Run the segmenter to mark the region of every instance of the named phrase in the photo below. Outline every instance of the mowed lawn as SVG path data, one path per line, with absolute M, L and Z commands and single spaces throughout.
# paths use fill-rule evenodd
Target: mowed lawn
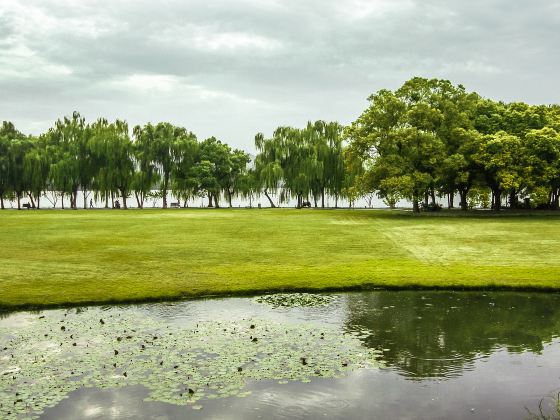
M 280 290 L 312 290 L 363 287 L 445 287 L 449 288 L 510 287 L 560 289 L 560 216 L 550 214 L 506 215 L 493 216 L 488 213 L 459 217 L 457 212 L 415 216 L 403 211 L 258 209 L 175 209 L 171 210 L 0 211 L 0 306 L 5 308 L 98 302 L 112 302 L 189 297 L 213 294 L 266 292 Z

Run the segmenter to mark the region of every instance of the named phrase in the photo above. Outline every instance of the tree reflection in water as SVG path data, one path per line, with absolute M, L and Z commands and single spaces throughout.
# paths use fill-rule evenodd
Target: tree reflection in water
M 475 360 L 486 357 L 499 348 L 505 348 L 511 352 L 529 351 L 540 354 L 544 345 L 560 335 L 560 294 L 550 293 L 490 292 L 406 291 L 380 291 L 371 293 L 352 293 L 347 295 L 347 320 L 345 325 L 346 331 L 357 332 L 368 330 L 368 334 L 361 335 L 361 339 L 368 347 L 383 350 L 385 363 L 409 379 L 446 378 L 459 375 L 465 370 L 472 369 Z

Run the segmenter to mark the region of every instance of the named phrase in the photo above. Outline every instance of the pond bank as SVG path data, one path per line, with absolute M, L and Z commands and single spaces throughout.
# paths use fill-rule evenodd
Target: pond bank
M 59 309 L 70 309 L 86 306 L 90 307 L 103 306 L 124 306 L 157 303 L 176 303 L 221 298 L 248 298 L 272 295 L 280 293 L 308 293 L 321 294 L 355 292 L 372 292 L 376 291 L 399 292 L 412 292 L 417 291 L 438 292 L 521 292 L 541 294 L 560 294 L 560 287 L 538 287 L 494 285 L 480 286 L 431 286 L 419 285 L 389 286 L 378 286 L 374 284 L 367 284 L 344 287 L 308 288 L 285 288 L 262 290 L 239 291 L 235 292 L 229 291 L 192 295 L 161 297 L 148 297 L 135 300 L 130 299 L 116 300 L 71 302 L 56 304 L 43 304 L 39 303 L 8 306 L 4 305 L 0 306 L 0 316 L 20 311 L 37 311 Z

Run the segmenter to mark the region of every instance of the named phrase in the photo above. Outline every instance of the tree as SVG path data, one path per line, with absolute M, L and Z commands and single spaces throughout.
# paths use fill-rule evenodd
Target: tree
M 323 207 L 325 194 L 331 192 L 336 195 L 342 192 L 344 176 L 344 166 L 341 135 L 342 129 L 337 123 L 326 123 L 321 120 L 314 123 L 309 122 L 304 129 L 300 129 L 292 127 L 278 127 L 274 132 L 272 138 L 265 139 L 261 132 L 255 138 L 255 144 L 259 152 L 256 158 L 256 171 L 260 178 L 266 196 L 273 208 L 274 204 L 268 193 L 269 189 L 275 192 L 280 189 L 280 201 L 286 201 L 290 198 L 297 198 L 297 208 L 302 206 L 303 200 L 312 196 L 317 206 L 317 200 L 321 196 Z
M 269 190 L 276 194 L 284 175 L 280 160 L 281 156 L 281 147 L 280 142 L 276 139 L 265 139 L 263 133 L 258 133 L 255 137 L 255 145 L 259 153 L 255 159 L 255 173 L 258 183 L 269 202 L 271 207 L 275 208 L 276 206 L 268 193 Z
M 398 91 L 381 90 L 369 98 L 370 106 L 347 131 L 353 153 L 365 160 L 370 160 L 374 163 L 370 168 L 375 189 L 385 189 L 385 194 L 397 194 L 412 200 L 415 213 L 420 210 L 419 202 L 423 198 L 427 206 L 429 195 L 435 205 L 435 189 L 438 181 L 436 175 L 445 155 L 445 144 L 436 132 L 444 119 L 442 111 L 432 105 L 434 87 L 438 86 L 439 81 L 415 78 L 405 83 Z
M 78 112 L 74 112 L 72 116 L 57 120 L 54 127 L 47 132 L 47 141 L 53 156 L 51 171 L 51 178 L 56 190 L 61 192 L 63 202 L 65 194 L 69 194 L 71 208 L 77 209 L 77 197 L 79 188 L 82 188 L 85 209 L 87 205 L 87 192 L 93 182 L 94 170 L 89 152 L 88 143 L 91 132 L 85 121 Z
M 43 137 L 36 138 L 31 136 L 29 139 L 29 146 L 23 158 L 23 182 L 26 187 L 28 196 L 31 202 L 31 207 L 40 209 L 40 198 L 42 193 L 46 190 L 50 171 L 50 161 L 46 149 L 46 139 Z
M 11 122 L 4 121 L 0 129 L 0 205 L 1 209 L 5 208 L 4 200 L 12 197 L 15 193 L 14 187 L 16 182 L 15 179 L 17 175 L 15 165 L 17 161 L 13 160 L 17 157 L 13 153 L 14 142 L 17 141 L 22 140 L 26 137 L 20 132 L 19 132 Z
M 154 127 L 149 124 L 143 128 L 139 126 L 135 126 L 133 130 L 134 137 L 133 150 L 135 169 L 133 181 L 133 188 L 138 207 L 143 208 L 145 201 L 153 188 L 160 179 L 158 171 L 152 155 L 152 147 L 153 131 Z
M 104 119 L 100 119 L 91 127 L 92 135 L 88 147 L 93 160 L 96 164 L 97 172 L 95 176 L 97 188 L 103 197 L 115 193 L 121 196 L 123 203 L 123 208 L 127 209 L 127 198 L 130 194 L 134 179 L 133 152 L 133 146 L 128 131 L 128 126 L 126 122 L 120 120 L 110 123 Z
M 142 195 L 144 196 L 146 192 L 145 188 L 153 178 L 150 173 L 149 162 L 154 165 L 161 177 L 160 190 L 163 200 L 163 208 L 167 208 L 167 196 L 170 185 L 171 175 L 175 164 L 174 159 L 173 150 L 178 139 L 184 136 L 195 136 L 184 128 L 175 126 L 166 122 L 160 122 L 154 127 L 150 122 L 143 127 L 137 126 L 134 129 L 136 140 L 140 145 L 143 155 L 144 168 L 147 172 L 142 175 L 146 177 L 142 181 Z
M 232 207 L 232 197 L 237 196 L 246 185 L 241 184 L 246 181 L 243 177 L 247 171 L 247 166 L 251 160 L 249 156 L 246 152 L 236 149 L 230 152 L 229 160 L 230 164 L 229 169 L 223 180 L 223 187 L 228 199 L 229 207 Z
M 492 209 L 496 210 L 500 210 L 501 206 L 501 197 L 504 192 L 508 192 L 510 196 L 510 206 L 515 207 L 517 202 L 511 201 L 511 197 L 516 197 L 523 184 L 523 175 L 521 171 L 520 161 L 522 144 L 519 137 L 501 131 L 495 134 L 484 136 L 478 151 L 474 157 L 482 169 L 483 175 L 487 184 L 490 188 L 492 192 Z
M 198 183 L 195 172 L 195 165 L 199 150 L 199 145 L 193 133 L 186 133 L 178 138 L 173 147 L 173 156 L 175 164 L 172 174 L 173 178 L 172 185 L 172 192 L 179 200 L 183 199 L 186 207 L 188 199 L 195 197 L 198 193 Z
M 208 207 L 219 207 L 219 198 L 221 191 L 229 187 L 229 176 L 232 170 L 231 151 L 230 147 L 214 137 L 211 137 L 200 143 L 198 160 L 202 166 L 199 170 L 200 180 L 200 189 L 206 191 L 209 202 Z
M 529 184 L 529 192 L 536 206 L 547 207 L 554 209 L 559 209 L 560 191 L 560 135 L 555 129 L 548 127 L 538 130 L 531 130 L 526 134 L 525 145 L 525 159 L 524 166 L 527 171 L 524 175 L 526 176 Z

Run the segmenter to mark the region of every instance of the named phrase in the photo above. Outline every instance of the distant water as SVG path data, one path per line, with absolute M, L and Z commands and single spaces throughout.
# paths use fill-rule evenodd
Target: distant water
M 264 195 L 260 195 L 250 200 L 237 198 L 232 199 L 232 207 L 258 207 L 259 203 L 263 207 L 270 207 L 269 201 Z M 354 207 L 363 208 L 388 208 L 384 201 L 376 196 L 372 196 L 368 198 L 361 198 L 354 203 Z M 62 202 L 61 197 L 54 198 L 52 193 L 48 192 L 46 195 L 41 197 L 40 204 L 41 208 L 62 208 Z M 91 199 L 95 208 L 104 208 L 106 201 L 99 199 L 95 199 L 93 194 L 88 193 L 86 200 L 86 205 L 89 209 Z M 207 207 L 209 200 L 205 197 L 193 199 L 188 201 L 187 205 L 190 207 Z M 298 201 L 293 199 L 281 204 L 278 196 L 271 195 L 272 200 L 276 206 L 289 207 L 295 207 Z M 163 199 L 151 200 L 145 200 L 144 208 L 161 208 L 163 204 Z M 134 208 L 138 206 L 134 195 L 126 199 L 128 207 Z M 334 207 L 336 200 L 332 197 L 327 197 L 325 201 L 325 207 Z M 17 208 L 17 201 L 4 200 L 6 208 Z M 412 203 L 406 200 L 402 200 L 397 203 L 397 207 L 412 207 Z M 78 193 L 78 208 L 83 208 L 84 202 L 82 192 Z M 343 198 L 338 201 L 338 207 L 349 207 L 349 202 Z M 226 198 L 222 197 L 219 202 L 221 207 L 228 207 L 229 204 Z M 169 192 L 168 199 L 168 204 L 179 201 Z M 67 195 L 64 200 L 65 209 L 69 207 L 69 198 Z M 446 198 L 436 200 L 442 205 L 447 205 Z M 21 203 L 29 203 L 29 198 L 23 197 Z M 460 204 L 457 197 L 454 202 L 456 207 Z M 115 197 L 122 205 L 122 199 Z M 319 199 L 317 205 L 321 207 L 321 202 Z M 180 205 L 183 206 L 185 202 L 181 201 Z M 312 206 L 314 206 L 313 200 L 311 200 Z

